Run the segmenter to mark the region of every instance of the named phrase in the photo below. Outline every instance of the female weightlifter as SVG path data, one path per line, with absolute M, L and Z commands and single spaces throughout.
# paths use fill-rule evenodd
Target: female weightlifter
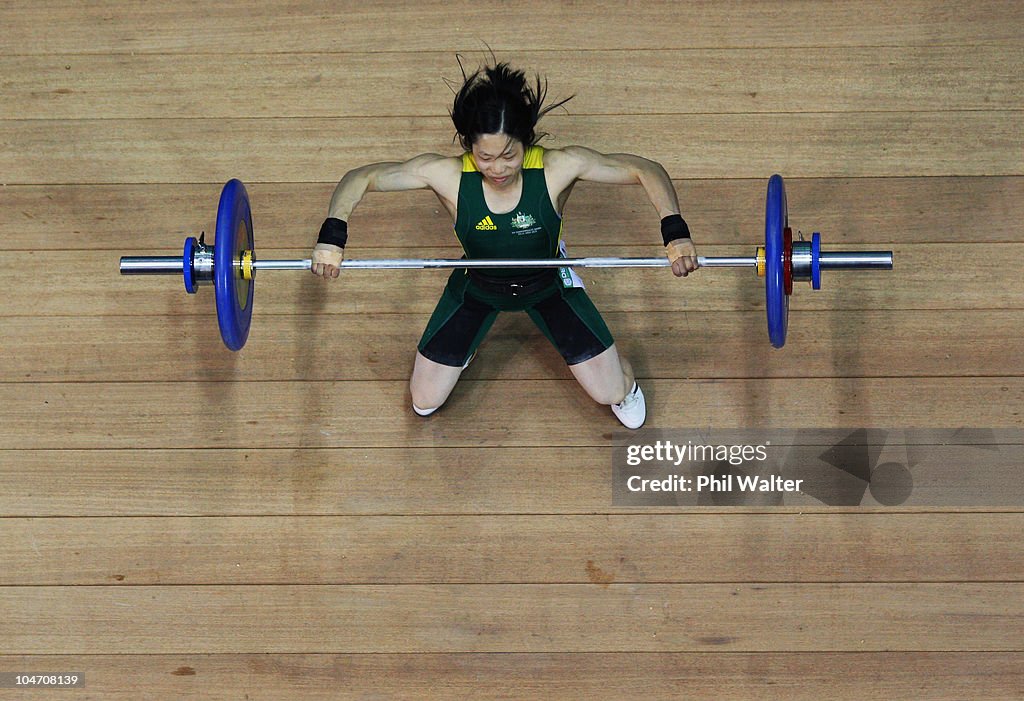
M 697 269 L 697 254 L 668 174 L 660 164 L 631 154 L 604 154 L 579 146 L 545 150 L 535 129 L 540 117 L 568 100 L 544 107 L 546 88 L 538 77 L 533 88 L 522 73 L 501 62 L 469 74 L 454 99 L 451 116 L 464 153 L 458 158 L 426 153 L 404 162 L 384 162 L 364 166 L 346 173 L 334 191 L 312 258 L 312 273 L 327 279 L 338 277 L 347 239 L 347 220 L 365 193 L 431 188 L 453 218 L 455 231 L 468 259 L 563 257 L 561 213 L 575 183 L 580 180 L 615 184 L 641 184 L 660 216 L 663 239 L 674 275 L 682 277 Z M 640 428 L 646 417 L 645 399 L 628 361 L 620 356 L 604 321 L 572 271 L 550 269 L 454 269 L 420 340 L 410 383 L 413 411 L 427 417 L 443 405 L 500 311 L 525 311 L 561 354 L 576 379 L 593 400 L 610 406 L 616 417 L 629 429 Z

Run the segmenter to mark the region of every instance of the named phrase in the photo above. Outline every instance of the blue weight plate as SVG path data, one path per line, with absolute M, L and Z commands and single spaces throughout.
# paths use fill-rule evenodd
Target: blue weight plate
M 811 249 L 811 280 L 813 289 L 818 291 L 821 287 L 821 270 L 820 266 L 821 244 L 821 236 L 819 232 L 814 232 L 812 236 Z
M 195 294 L 197 290 L 197 286 L 194 274 L 194 256 L 197 240 L 193 237 L 187 237 L 184 242 L 183 257 L 183 272 L 184 284 L 186 291 L 190 294 Z
M 251 323 L 254 289 L 253 281 L 243 279 L 236 263 L 243 250 L 253 250 L 254 244 L 250 204 L 245 187 L 238 179 L 231 179 L 223 188 L 218 208 L 214 249 L 214 282 L 218 320 L 223 341 L 231 351 L 240 350 L 246 342 Z
M 780 175 L 776 174 L 769 179 L 766 200 L 765 248 L 766 262 L 766 307 L 769 335 L 771 343 L 775 348 L 781 348 L 785 342 L 788 324 L 789 297 L 785 293 L 784 258 L 784 231 L 788 225 L 787 203 L 783 179 Z

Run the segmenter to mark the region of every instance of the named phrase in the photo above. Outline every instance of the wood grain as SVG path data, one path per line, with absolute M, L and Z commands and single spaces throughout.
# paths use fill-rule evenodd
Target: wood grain
M 1020 652 L 1019 619 L 1024 613 L 1024 592 L 1020 583 L 984 584 L 856 584 L 684 585 L 462 585 L 22 587 L 0 589 L 0 634 L 6 649 L 26 654 L 109 654 L 128 650 L 145 654 L 365 652 L 657 652 L 952 651 Z
M 570 63 L 562 52 L 501 52 L 502 59 L 548 78 L 553 100 L 576 94 L 566 108 L 572 114 L 718 113 L 908 111 L 1022 109 L 1020 57 L 1000 46 L 974 46 L 970 62 L 964 62 L 962 46 L 927 46 L 923 47 L 813 48 L 587 51 Z M 451 52 L 407 53 L 163 55 L 0 56 L 0 75 L 7 76 L 0 119 L 224 118 L 255 117 L 375 117 L 391 115 L 443 116 L 453 100 L 447 82 L 462 81 L 458 63 Z M 679 89 L 666 89 L 662 76 L 670 76 Z
M 997 176 L 1024 174 L 1024 140 L 1019 129 L 1019 111 L 790 114 L 782 121 L 776 114 L 580 116 L 548 115 L 543 126 L 558 137 L 548 143 L 554 147 L 580 143 L 602 152 L 630 152 L 660 161 L 673 178 L 761 178 L 776 171 L 795 177 Z M 450 118 L 388 116 L 379 118 L 64 120 L 0 121 L 0 170 L 3 184 L 94 184 L 192 182 L 223 182 L 234 176 L 246 182 L 311 182 L 336 180 L 347 170 L 370 162 L 406 159 L 423 152 L 454 153 Z
M 823 501 L 821 494 L 788 493 L 783 502 L 737 505 L 705 500 L 698 504 L 618 505 L 613 498 L 612 475 L 613 447 L 608 437 L 600 446 L 508 447 L 460 447 L 442 446 L 346 449 L 206 449 L 142 450 L 124 449 L 8 450 L 2 453 L 4 470 L 0 470 L 0 510 L 9 517 L 266 516 L 538 515 L 637 514 L 732 514 L 892 514 L 893 510 L 928 513 L 1020 512 L 1024 490 L 1018 477 L 1020 438 L 994 451 L 956 445 L 911 451 L 896 438 L 879 453 L 878 464 L 907 464 L 913 454 L 912 490 L 902 505 L 882 505 L 873 499 L 867 482 L 804 458 L 785 459 L 804 476 L 841 478 L 830 491 L 858 498 L 853 507 L 850 499 Z M 682 436 L 683 416 L 676 432 L 639 434 L 632 439 L 637 445 Z M 750 430 L 755 443 L 779 437 L 775 432 Z
M 248 698 L 363 699 L 378 697 L 401 700 L 468 698 L 490 701 L 516 699 L 584 701 L 599 697 L 632 698 L 673 701 L 681 697 L 710 701 L 736 701 L 755 698 L 771 701 L 817 701 L 823 697 L 840 701 L 889 701 L 895 698 L 911 698 L 921 701 L 950 701 L 956 699 L 1016 699 L 1024 692 L 1024 655 L 1018 652 L 1003 653 L 891 652 L 753 653 L 638 653 L 358 654 L 315 655 L 229 654 L 44 656 L 0 656 L 4 669 L 43 669 L 80 670 L 86 678 L 86 693 L 95 698 L 133 701 L 141 695 L 163 698 L 197 696 L 214 701 Z M 21 699 L 21 692 L 0 690 L 0 699 Z
M 176 448 L 351 448 L 456 446 L 606 446 L 619 427 L 608 407 L 595 404 L 572 379 L 512 383 L 480 380 L 459 383 L 442 411 L 425 421 L 411 411 L 407 383 L 390 381 L 354 382 L 179 383 L 53 383 L 0 385 L 0 405 L 5 406 L 6 420 L 0 427 L 0 445 L 7 449 Z M 685 393 L 677 391 L 678 381 L 651 380 L 643 384 L 648 406 L 647 429 L 671 429 L 686 426 L 754 429 L 802 426 L 823 428 L 908 426 L 926 428 L 963 426 L 962 397 L 971 396 L 973 426 L 1022 428 L 1023 378 L 893 378 L 749 380 L 705 380 L 690 382 Z
M 805 179 L 786 177 L 791 222 L 804 232 L 821 231 L 826 249 L 848 244 L 927 243 L 962 243 L 967 235 L 972 245 L 1021 241 L 1019 223 L 1024 217 L 1024 177 Z M 165 250 L 177 246 L 186 236 L 212 230 L 222 183 L 210 184 L 11 186 L 0 188 L 0 236 L 4 250 Z M 577 185 L 565 211 L 565 238 L 572 244 L 632 246 L 645 249 L 659 242 L 657 215 L 640 186 L 608 186 L 584 182 Z M 679 180 L 675 182 L 686 218 L 699 245 L 756 245 L 763 240 L 765 179 L 750 180 Z M 452 240 L 451 220 L 429 192 L 369 193 L 350 219 L 353 250 L 444 245 Z M 253 209 L 257 252 L 311 247 L 335 186 L 329 183 L 247 183 Z
M 113 378 L 129 382 L 228 381 L 405 381 L 410 376 L 415 348 L 427 319 L 422 314 L 259 314 L 241 359 L 224 350 L 215 318 L 204 316 L 181 318 L 155 310 L 148 320 L 136 316 L 0 317 L 0 329 L 9 357 L 0 367 L 0 382 L 103 382 Z M 892 357 L 900 357 L 902 377 L 1017 376 L 1024 346 L 1019 330 L 1024 312 L 1017 310 L 810 311 L 793 309 L 784 352 L 770 351 L 763 311 L 607 313 L 603 316 L 639 377 L 677 380 L 757 378 L 892 377 Z M 501 315 L 463 379 L 512 381 L 566 378 L 565 363 L 525 314 Z
M 383 52 L 460 51 L 483 56 L 488 46 L 498 52 L 532 49 L 576 51 L 582 49 L 817 46 L 911 46 L 941 44 L 1013 44 L 1020 40 L 1020 8 L 1016 4 L 993 0 L 965 4 L 945 1 L 914 0 L 897 5 L 879 0 L 824 4 L 799 0 L 768 6 L 738 2 L 691 6 L 665 2 L 624 5 L 608 0 L 555 4 L 537 0 L 510 5 L 492 0 L 457 4 L 432 0 L 411 6 L 398 0 L 370 6 L 348 2 L 326 8 L 310 0 L 253 4 L 236 0 L 211 5 L 193 0 L 167 7 L 144 4 L 127 6 L 111 0 L 70 8 L 59 2 L 19 0 L 4 5 L 0 23 L 10 28 L 0 43 L 0 54 L 53 54 L 53 33 L 63 37 L 58 53 L 246 53 L 254 47 L 270 52 Z M 500 30 L 493 27 L 495 15 L 502 17 Z M 506 27 L 529 27 L 529 31 L 507 31 Z
M 1024 575 L 1018 545 L 1003 536 L 1024 526 L 1024 514 L 951 514 L 715 515 L 690 513 L 673 515 L 559 516 L 310 517 L 6 519 L 4 527 L 8 543 L 0 586 L 207 584 L 597 584 L 667 583 L 1019 581 Z

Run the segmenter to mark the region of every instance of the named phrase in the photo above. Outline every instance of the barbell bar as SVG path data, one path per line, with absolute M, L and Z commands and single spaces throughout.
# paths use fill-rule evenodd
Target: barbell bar
M 595 268 L 636 268 L 669 267 L 671 263 L 664 257 L 647 258 L 641 257 L 586 257 L 581 258 L 531 259 L 382 259 L 345 260 L 340 264 L 342 269 L 374 270 L 387 269 L 446 269 L 463 268 L 467 269 L 588 267 Z M 183 272 L 183 258 L 178 256 L 155 256 L 151 257 L 122 257 L 119 271 L 124 275 L 177 275 Z M 262 270 L 282 271 L 287 270 L 310 270 L 311 259 L 270 259 L 266 260 L 244 259 L 237 264 L 242 270 L 243 275 Z M 757 262 L 756 257 L 698 257 L 699 264 L 704 267 L 754 267 Z
M 187 293 L 195 293 L 202 284 L 214 285 L 218 321 L 223 341 L 230 350 L 239 351 L 246 342 L 251 324 L 256 271 L 310 270 L 311 259 L 256 259 L 250 203 L 245 186 L 235 178 L 224 185 L 219 202 L 214 244 L 208 246 L 203 238 L 186 237 L 182 256 L 155 256 L 121 257 L 119 267 L 121 275 L 182 275 Z M 783 178 L 776 174 L 769 179 L 766 201 L 765 247 L 758 247 L 753 257 L 697 257 L 701 267 L 753 267 L 765 279 L 767 320 L 770 340 L 776 349 L 784 346 L 788 327 L 789 298 L 795 281 L 809 281 L 813 289 L 820 289 L 821 270 L 891 270 L 894 265 L 892 251 L 848 252 L 822 252 L 820 233 L 815 232 L 810 241 L 794 241 L 788 221 L 788 212 Z M 668 267 L 671 263 L 664 257 L 585 257 L 580 258 L 528 259 L 384 259 L 344 260 L 340 267 L 347 270 L 522 268 L 645 268 Z

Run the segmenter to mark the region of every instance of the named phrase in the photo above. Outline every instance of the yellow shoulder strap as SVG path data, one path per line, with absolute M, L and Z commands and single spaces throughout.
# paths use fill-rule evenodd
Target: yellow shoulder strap
M 531 146 L 525 151 L 523 169 L 538 169 L 543 168 L 543 160 L 544 148 L 539 146 Z M 466 152 L 462 154 L 462 173 L 479 172 L 471 152 Z
M 543 160 L 544 148 L 540 146 L 531 146 L 525 151 L 523 169 L 538 169 L 543 168 Z

